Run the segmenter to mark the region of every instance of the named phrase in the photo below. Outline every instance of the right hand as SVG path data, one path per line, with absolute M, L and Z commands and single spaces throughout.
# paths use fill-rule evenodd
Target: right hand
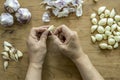
M 71 59 L 73 60 L 77 59 L 83 55 L 83 52 L 81 48 L 80 47 L 79 41 L 78 37 L 77 32 L 70 30 L 67 26 L 63 25 L 61 25 L 61 26 L 57 28 L 52 36 L 54 40 L 54 43 L 57 44 L 58 48 L 59 48 L 60 52 L 67 56 Z

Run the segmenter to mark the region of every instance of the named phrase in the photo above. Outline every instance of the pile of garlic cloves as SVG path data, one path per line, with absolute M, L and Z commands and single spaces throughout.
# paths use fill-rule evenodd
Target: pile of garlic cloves
M 68 17 L 70 13 L 76 13 L 77 18 L 78 17 L 82 16 L 83 10 L 82 12 L 82 8 L 83 0 L 45 0 L 41 3 L 45 5 L 46 10 L 47 11 L 43 13 L 42 20 L 44 22 L 49 22 L 50 20 L 51 13 L 55 16 L 59 18 L 64 17 Z
M 30 11 L 26 8 L 20 8 L 20 4 L 19 4 L 18 0 L 6 0 L 4 4 L 4 7 L 7 12 L 1 14 L 0 17 L 0 23 L 1 25 L 6 27 L 7 26 L 12 26 L 14 24 L 14 20 L 13 15 L 15 15 L 15 18 L 19 23 L 24 24 L 28 23 L 31 19 L 31 15 Z
M 1 52 L 2 57 L 4 61 L 3 64 L 4 70 L 6 70 L 9 64 L 9 61 L 14 61 L 18 62 L 18 61 L 22 56 L 23 58 L 23 53 L 19 50 L 14 47 L 13 46 L 13 45 L 6 41 L 5 40 L 3 44 L 4 50 L 5 51 Z
M 102 49 L 106 49 L 111 50 L 119 47 L 120 37 L 120 15 L 117 15 L 117 14 L 114 8 L 110 11 L 110 10 L 105 7 L 107 6 L 103 6 L 98 9 L 98 13 L 92 13 L 90 19 L 91 17 L 91 21 L 93 25 L 91 27 L 91 32 L 92 34 L 91 39 L 94 44 L 97 40 L 99 43 L 99 47 Z

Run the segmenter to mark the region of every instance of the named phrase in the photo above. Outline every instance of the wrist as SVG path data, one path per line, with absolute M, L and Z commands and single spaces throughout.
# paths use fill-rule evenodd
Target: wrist
M 36 63 L 30 63 L 29 66 L 30 67 L 38 69 L 42 69 L 42 65 L 44 64 Z

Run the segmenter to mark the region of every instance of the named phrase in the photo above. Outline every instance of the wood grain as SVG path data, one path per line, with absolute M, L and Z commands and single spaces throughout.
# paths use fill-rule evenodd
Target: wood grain
M 86 0 L 84 1 L 83 10 L 84 12 L 82 17 L 78 18 L 75 17 L 75 14 L 71 14 L 68 18 L 64 18 L 58 19 L 54 17 L 51 17 L 51 22 L 49 23 L 44 23 L 41 21 L 41 17 L 44 11 L 45 11 L 43 6 L 42 8 L 39 3 L 42 1 L 40 0 L 19 0 L 19 3 L 20 1 L 22 7 L 26 7 L 27 8 L 31 11 L 32 15 L 32 19 L 30 23 L 25 25 L 20 25 L 16 22 L 12 27 L 7 28 L 0 26 L 0 51 L 1 53 L 3 49 L 2 45 L 5 40 L 10 42 L 24 53 L 24 57 L 18 63 L 14 62 L 10 62 L 10 64 L 6 72 L 4 72 L 3 67 L 3 61 L 1 57 L 0 58 L 0 80 L 24 80 L 26 73 L 28 65 L 28 54 L 27 49 L 26 42 L 29 32 L 32 27 L 37 27 L 43 25 L 49 25 L 53 24 L 56 26 L 60 26 L 58 25 L 64 24 L 68 26 L 73 30 L 77 31 L 79 36 L 79 39 L 81 43 L 80 45 L 81 45 L 84 51 L 89 57 L 94 65 L 101 74 L 105 79 L 106 80 L 120 80 L 120 46 L 119 48 L 112 51 L 102 51 L 98 48 L 97 44 L 92 44 L 90 38 L 90 25 L 91 27 L 90 19 L 89 17 L 92 12 L 96 12 L 99 7 L 101 6 L 105 6 L 109 9 L 115 8 L 118 14 L 120 14 L 120 10 L 119 3 L 120 5 L 120 0 L 98 0 L 100 1 L 96 4 L 91 0 Z M 77 69 L 72 61 L 68 59 L 68 58 L 61 54 L 59 52 L 53 43 L 51 39 L 49 39 L 47 43 L 48 47 L 48 52 L 45 61 L 43 69 L 43 80 L 82 80 L 80 75 Z M 5 12 L 4 7 L 3 9 L 3 4 L 5 0 L 0 0 L 0 13 Z

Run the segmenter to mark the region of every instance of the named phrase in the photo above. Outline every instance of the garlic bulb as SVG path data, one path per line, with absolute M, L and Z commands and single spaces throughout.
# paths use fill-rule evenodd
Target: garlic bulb
M 93 25 L 91 28 L 91 33 L 92 33 L 96 30 L 98 26 L 97 25 Z
M 92 19 L 96 17 L 96 13 L 92 13 L 90 18 Z
M 120 15 L 116 15 L 115 17 L 115 21 L 118 22 L 120 21 Z
M 106 7 L 104 6 L 103 6 L 98 9 L 98 13 L 99 15 L 105 11 Z
M 111 38 L 108 39 L 108 44 L 113 45 L 115 44 L 115 39 Z
M 10 13 L 13 13 L 17 11 L 20 7 L 20 5 L 18 1 L 16 0 L 6 0 L 6 2 L 4 4 L 5 9 Z
M 105 30 L 104 27 L 100 26 L 99 25 L 97 29 L 98 33 L 104 33 Z
M 17 21 L 23 24 L 28 23 L 31 19 L 31 15 L 30 11 L 26 8 L 22 8 L 18 9 L 18 10 L 15 15 L 17 19 Z
M 11 14 L 7 13 L 2 13 L 0 17 L 0 23 L 1 25 L 6 27 L 7 26 L 12 26 L 14 23 L 13 16 Z
M 110 27 L 114 22 L 113 18 L 108 18 L 107 23 Z
M 100 43 L 99 46 L 101 49 L 107 49 L 107 46 L 109 46 L 105 43 Z
M 116 14 L 115 9 L 113 8 L 110 14 L 110 17 L 113 18 Z
M 110 15 L 110 10 L 106 9 L 105 12 L 105 17 L 109 17 Z
M 50 22 L 50 18 L 48 13 L 46 12 L 45 11 L 42 17 L 42 21 L 45 22 Z
M 96 34 L 95 37 L 97 41 L 101 41 L 103 38 L 102 34 Z
M 96 38 L 93 36 L 91 36 L 91 39 L 94 44 L 96 42 Z
M 102 19 L 97 23 L 101 26 L 102 26 L 106 25 L 107 21 L 107 18 L 104 18 Z
M 96 18 L 93 18 L 92 21 L 93 24 L 96 25 L 98 21 L 97 20 Z

